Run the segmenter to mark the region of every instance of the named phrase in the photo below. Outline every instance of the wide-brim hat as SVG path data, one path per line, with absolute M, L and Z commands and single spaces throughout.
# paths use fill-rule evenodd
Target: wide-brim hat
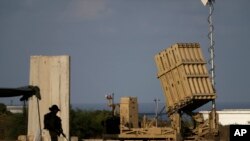
M 48 109 L 51 111 L 60 111 L 60 110 L 57 105 L 53 105 Z

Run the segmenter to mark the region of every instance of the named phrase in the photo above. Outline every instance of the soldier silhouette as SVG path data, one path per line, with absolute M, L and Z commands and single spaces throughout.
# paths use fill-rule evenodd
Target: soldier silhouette
M 64 137 L 66 137 L 64 133 L 63 132 L 62 126 L 61 123 L 61 118 L 56 115 L 60 110 L 57 105 L 53 105 L 49 108 L 50 112 L 44 115 L 44 129 L 47 129 L 49 132 L 51 139 L 51 141 L 58 141 L 58 135 L 59 137 L 61 133 Z

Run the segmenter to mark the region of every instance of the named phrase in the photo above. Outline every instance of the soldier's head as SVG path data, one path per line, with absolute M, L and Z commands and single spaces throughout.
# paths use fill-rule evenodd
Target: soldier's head
M 48 109 L 52 112 L 53 112 L 57 113 L 59 110 L 60 112 L 60 110 L 57 105 L 53 105 Z

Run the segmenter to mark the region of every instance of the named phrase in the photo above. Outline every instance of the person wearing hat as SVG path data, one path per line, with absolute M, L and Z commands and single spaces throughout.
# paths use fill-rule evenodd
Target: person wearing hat
M 59 137 L 61 133 L 64 137 L 65 136 L 63 132 L 62 126 L 61 123 L 61 118 L 57 116 L 58 111 L 60 111 L 60 110 L 57 105 L 53 105 L 49 108 L 50 112 L 44 115 L 44 129 L 47 129 L 49 132 L 51 139 L 51 141 L 58 141 L 58 135 Z

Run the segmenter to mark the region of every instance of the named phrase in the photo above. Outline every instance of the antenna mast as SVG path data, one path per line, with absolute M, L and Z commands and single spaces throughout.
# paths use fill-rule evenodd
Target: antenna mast
M 214 35 L 214 28 L 212 19 L 212 15 L 214 10 L 213 3 L 216 1 L 214 0 L 201 0 L 204 5 L 205 6 L 209 6 L 209 13 L 207 21 L 208 21 L 209 25 L 209 29 L 208 38 L 210 42 L 209 48 L 208 50 L 210 54 L 210 58 L 208 62 L 209 63 L 211 67 L 209 72 L 210 72 L 211 76 L 211 80 L 214 90 L 215 88 L 215 61 L 214 60 L 215 56 L 215 52 L 214 54 L 215 50 L 214 46 L 215 44 L 214 37 L 213 33 Z M 215 109 L 215 100 L 213 100 L 212 103 L 212 108 Z
M 210 74 L 211 72 L 211 78 L 212 84 L 215 90 L 215 66 L 214 59 L 215 61 L 214 57 L 215 59 L 214 46 L 215 42 L 214 41 L 214 35 L 213 37 L 214 32 L 214 28 L 212 20 L 212 16 L 214 9 L 213 5 L 213 1 L 210 1 L 209 4 L 209 14 L 208 18 L 209 28 L 209 32 L 208 37 L 210 41 L 210 45 L 209 49 L 210 55 L 210 60 L 209 62 L 211 66 Z M 215 100 L 213 100 L 212 103 L 212 108 L 215 109 Z
M 214 44 L 215 44 L 214 39 L 214 35 L 213 37 L 214 32 L 214 28 L 212 20 L 212 15 L 214 10 L 213 3 L 216 1 L 214 0 L 201 0 L 204 5 L 205 6 L 209 6 L 209 15 L 207 20 L 208 20 L 209 25 L 209 29 L 208 38 L 210 42 L 209 48 L 208 50 L 210 54 L 210 58 L 208 62 L 210 64 L 211 68 L 209 72 L 210 72 L 211 76 L 211 82 L 214 89 L 215 91 L 215 64 L 214 60 L 215 56 L 214 49 L 215 51 Z M 213 99 L 212 102 L 212 109 L 209 115 L 209 119 L 211 119 L 210 125 L 210 129 L 211 129 L 214 135 L 218 135 L 219 130 L 218 129 L 218 116 L 216 112 L 216 108 L 215 99 Z
M 214 60 L 215 56 L 214 49 L 214 44 L 215 44 L 213 35 L 214 33 L 214 28 L 212 20 L 212 15 L 214 10 L 213 3 L 214 2 L 210 2 L 209 7 L 209 17 L 208 15 L 209 30 L 208 37 L 210 41 L 210 45 L 209 49 L 210 55 L 210 59 L 209 63 L 211 64 L 211 71 L 210 69 L 212 80 L 212 85 L 215 86 L 215 67 Z

